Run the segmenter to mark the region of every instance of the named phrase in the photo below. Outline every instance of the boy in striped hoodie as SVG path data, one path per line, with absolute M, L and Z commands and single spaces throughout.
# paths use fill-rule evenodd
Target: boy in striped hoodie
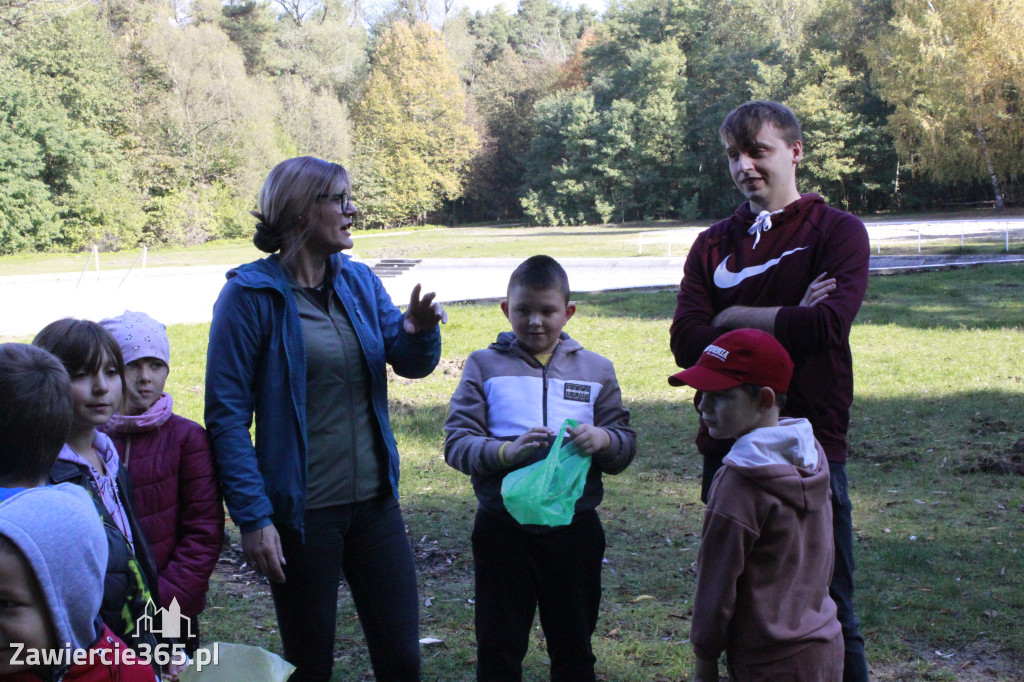
M 611 362 L 574 341 L 562 330 L 575 312 L 565 270 L 549 256 L 532 256 L 513 272 L 502 309 L 513 330 L 499 334 L 495 343 L 468 356 L 460 383 L 451 399 L 445 430 L 445 458 L 449 465 L 471 476 L 478 504 L 472 538 L 475 567 L 475 617 L 478 651 L 478 680 L 520 679 L 534 615 L 538 607 L 550 657 L 552 680 L 595 680 L 594 657 L 591 642 L 599 611 L 605 535 L 595 508 L 603 498 L 602 474 L 617 474 L 626 468 L 635 456 L 636 442 Z M 580 424 L 567 435 L 592 460 L 582 496 L 576 503 L 573 522 L 560 527 L 520 524 L 505 509 L 501 494 L 502 481 L 508 473 L 547 458 L 556 430 L 570 417 Z

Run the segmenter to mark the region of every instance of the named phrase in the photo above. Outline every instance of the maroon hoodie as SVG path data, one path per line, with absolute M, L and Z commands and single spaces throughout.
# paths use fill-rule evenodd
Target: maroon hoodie
M 698 236 L 687 257 L 671 330 L 671 349 L 680 368 L 694 365 L 706 346 L 729 329 L 711 326 L 711 321 L 718 312 L 735 305 L 759 307 L 782 306 L 776 318 L 774 335 L 793 358 L 795 367 L 784 414 L 809 419 L 829 461 L 845 462 L 849 411 L 853 397 L 853 371 L 848 334 L 865 295 L 870 254 L 868 236 L 862 222 L 852 214 L 830 207 L 817 194 L 806 194 L 772 217 L 773 228 L 761 234 L 755 249 L 755 236 L 747 233 L 756 218 L 745 201 L 732 216 L 713 225 Z M 825 301 L 812 307 L 798 306 L 810 282 L 823 272 L 836 279 L 836 288 Z M 722 456 L 730 444 L 709 438 L 703 424 L 696 442 L 702 454 Z

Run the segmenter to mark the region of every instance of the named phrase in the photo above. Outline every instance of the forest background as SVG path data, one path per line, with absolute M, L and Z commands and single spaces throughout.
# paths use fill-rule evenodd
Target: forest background
M 352 172 L 360 227 L 386 228 L 428 223 L 509 222 L 562 225 L 723 216 L 737 203 L 716 129 L 728 110 L 750 98 L 772 98 L 787 103 L 803 121 L 806 154 L 800 189 L 819 192 L 831 203 L 858 213 L 1021 202 L 1024 147 L 1024 0 L 613 0 L 603 14 L 546 0 L 522 0 L 514 13 L 499 9 L 473 13 L 441 0 L 0 0 L 0 254 L 191 244 L 250 235 L 256 193 L 269 168 L 287 157 L 308 154 L 340 162 Z

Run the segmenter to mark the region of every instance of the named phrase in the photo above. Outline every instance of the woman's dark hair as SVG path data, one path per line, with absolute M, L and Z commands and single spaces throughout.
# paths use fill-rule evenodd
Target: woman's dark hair
M 125 365 L 119 344 L 109 332 L 96 322 L 71 318 L 64 318 L 49 324 L 40 331 L 32 341 L 32 345 L 48 351 L 62 362 L 69 375 L 73 375 L 79 372 L 96 373 L 102 369 L 104 356 L 110 356 L 120 377 L 122 388 L 122 397 L 126 394 Z
M 348 172 L 341 165 L 308 156 L 289 159 L 276 165 L 268 175 L 258 195 L 258 210 L 251 213 L 258 221 L 253 239 L 255 246 L 263 252 L 272 253 L 281 250 L 286 257 L 291 254 L 304 243 L 317 223 L 320 213 L 317 197 L 351 190 Z

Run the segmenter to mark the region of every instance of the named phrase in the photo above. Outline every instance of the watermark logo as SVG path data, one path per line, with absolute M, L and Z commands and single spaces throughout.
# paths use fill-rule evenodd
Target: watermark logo
M 72 649 L 69 643 L 65 643 L 64 647 L 59 649 L 40 649 L 28 648 L 22 643 L 12 643 L 8 646 L 13 650 L 10 660 L 10 665 L 33 667 L 45 666 L 56 667 L 86 666 L 91 667 L 115 667 L 138 665 L 166 667 L 171 664 L 182 666 L 188 662 L 183 645 L 163 643 L 152 646 L 146 643 L 140 644 L 137 650 L 121 645 L 111 647 L 99 646 L 87 649 Z M 219 664 L 219 642 L 214 642 L 211 648 L 201 648 L 197 650 L 194 662 L 196 672 L 201 672 L 204 667 Z
M 193 637 L 191 619 L 181 613 L 181 609 L 175 596 L 168 608 L 158 607 L 149 599 L 144 614 L 138 618 L 136 623 L 138 632 L 149 632 L 170 639 L 180 639 L 183 635 L 182 623 L 184 623 L 184 637 Z
M 185 650 L 185 645 L 175 640 L 193 636 L 191 619 L 181 613 L 180 607 L 175 597 L 168 608 L 157 607 L 151 599 L 147 603 L 145 614 L 136 620 L 136 633 L 148 632 L 168 640 L 152 645 L 147 642 L 140 642 L 132 649 L 120 643 L 113 646 L 97 646 L 87 649 L 72 649 L 69 642 L 59 649 L 30 649 L 19 643 L 9 644 L 15 650 L 10 662 L 15 665 L 67 667 L 78 665 L 114 667 L 138 664 L 165 667 L 169 665 L 183 666 L 190 662 Z M 192 662 L 197 673 L 205 667 L 219 664 L 219 643 L 214 642 L 211 647 L 198 649 Z

